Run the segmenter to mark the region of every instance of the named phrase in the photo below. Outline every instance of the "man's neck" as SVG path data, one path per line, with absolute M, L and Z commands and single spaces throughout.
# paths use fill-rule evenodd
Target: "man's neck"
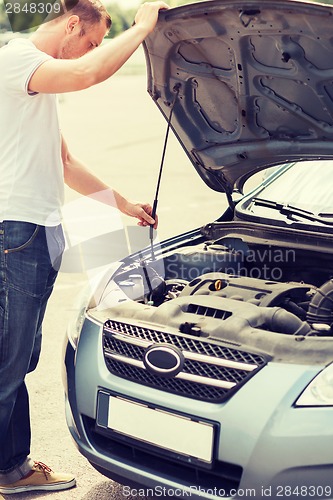
M 51 22 L 41 26 L 30 36 L 30 39 L 38 49 L 55 58 L 59 57 L 58 56 L 59 44 L 59 28 L 55 25 L 51 26 Z

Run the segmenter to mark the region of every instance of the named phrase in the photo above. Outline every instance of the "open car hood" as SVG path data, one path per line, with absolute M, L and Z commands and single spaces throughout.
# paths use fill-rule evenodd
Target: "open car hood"
M 333 8 L 327 5 L 287 0 L 238 1 L 211 0 L 162 11 L 156 28 L 144 43 L 148 76 L 148 91 L 167 120 L 174 101 L 172 128 L 198 173 L 211 188 L 229 193 L 234 189 L 241 189 L 244 181 L 255 172 L 272 165 L 304 159 L 333 157 Z

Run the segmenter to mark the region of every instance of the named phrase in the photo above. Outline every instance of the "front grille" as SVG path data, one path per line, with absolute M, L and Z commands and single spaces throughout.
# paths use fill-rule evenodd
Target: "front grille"
M 221 344 L 207 339 L 199 339 L 186 334 L 166 332 L 114 320 L 109 320 L 104 324 L 103 333 L 103 347 L 105 363 L 111 373 L 134 382 L 175 394 L 199 400 L 218 403 L 224 400 L 234 392 L 268 362 L 264 356 Z M 184 363 L 180 372 L 175 376 L 168 378 L 147 370 L 143 362 L 146 349 L 155 344 L 168 344 L 180 349 L 184 358 Z

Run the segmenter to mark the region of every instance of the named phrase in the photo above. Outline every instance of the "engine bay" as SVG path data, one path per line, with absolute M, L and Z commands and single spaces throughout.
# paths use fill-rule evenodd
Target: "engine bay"
M 120 293 L 116 307 L 114 301 L 114 294 L 109 291 L 102 298 L 99 309 L 109 309 L 110 317 L 121 317 L 131 321 L 159 325 L 184 334 L 212 338 L 242 344 L 262 332 L 291 336 L 295 339 L 318 338 L 329 340 L 332 336 L 333 310 L 333 281 L 331 277 L 333 272 L 331 255 L 317 251 L 313 246 L 311 252 L 303 245 L 292 247 L 285 244 L 272 244 L 261 238 L 260 243 L 229 235 L 214 239 L 198 238 L 196 242 L 179 245 L 175 248 L 163 250 L 154 260 L 140 258 L 129 261 L 116 272 L 112 280 Z M 112 306 L 107 300 L 112 296 Z

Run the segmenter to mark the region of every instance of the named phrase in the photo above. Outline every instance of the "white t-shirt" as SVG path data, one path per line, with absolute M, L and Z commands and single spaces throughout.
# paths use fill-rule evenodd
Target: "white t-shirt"
M 64 195 L 63 165 L 61 158 L 61 136 L 59 127 L 56 96 L 52 94 L 28 94 L 28 86 L 31 76 L 37 68 L 52 57 L 39 50 L 29 39 L 14 39 L 0 50 L 0 221 L 11 220 L 30 222 L 41 225 L 52 226 L 59 224 Z

